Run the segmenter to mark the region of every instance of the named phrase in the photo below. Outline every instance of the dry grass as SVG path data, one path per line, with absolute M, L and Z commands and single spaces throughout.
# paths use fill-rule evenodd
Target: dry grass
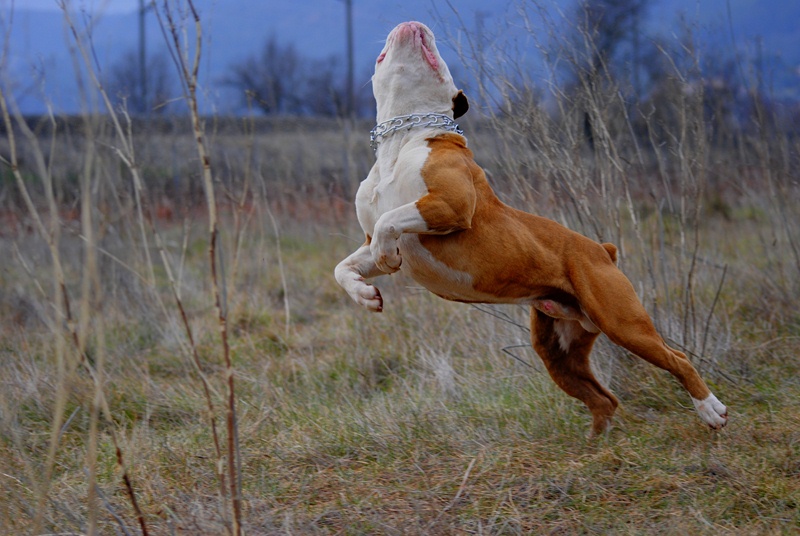
M 255 218 L 248 229 L 237 276 L 230 288 L 231 349 L 236 372 L 245 529 L 251 533 L 600 533 L 791 533 L 800 521 L 800 415 L 796 357 L 797 318 L 779 324 L 752 310 L 761 303 L 751 267 L 731 261 L 730 278 L 715 315 L 733 335 L 711 362 L 697 362 L 717 393 L 731 407 L 731 424 L 719 434 L 708 431 L 695 416 L 683 391 L 664 374 L 603 344 L 596 358 L 600 372 L 623 401 L 614 431 L 597 443 L 586 441 L 589 414 L 553 386 L 529 348 L 514 348 L 515 360 L 501 349 L 526 342 L 524 330 L 470 306 L 444 302 L 413 288 L 413 283 L 398 276 L 382 278 L 387 312 L 374 316 L 355 308 L 334 284 L 330 269 L 353 245 L 354 228 L 284 222 L 281 244 L 286 286 L 278 273 L 275 242 L 257 240 L 266 223 Z M 140 504 L 151 532 L 213 533 L 225 531 L 202 390 L 189 356 L 182 352 L 176 312 L 154 310 L 136 278 L 106 258 L 99 269 L 111 279 L 102 310 L 106 331 L 106 393 Z M 32 283 L 48 275 L 22 275 L 19 261 L 36 255 L 34 248 L 22 247 L 18 259 L 5 262 L 3 320 L 2 462 L 4 532 L 28 531 L 37 497 L 32 478 L 45 462 L 58 385 L 68 394 L 45 514 L 46 531 L 85 532 L 87 515 L 86 445 L 93 385 L 79 369 L 61 380 L 52 364 L 54 337 L 37 315 L 48 315 Z M 206 257 L 201 237 L 188 238 L 182 291 L 207 374 L 217 381 L 216 405 L 222 408 L 222 364 L 218 355 L 215 323 L 203 274 Z M 103 505 L 98 517 L 100 531 L 113 531 L 119 516 L 130 531 L 135 523 L 116 465 L 107 429 L 98 431 L 97 478 Z M 183 226 L 165 228 L 168 243 L 183 243 Z M 288 337 L 285 328 L 284 293 L 288 293 L 291 309 Z M 80 249 L 77 238 L 64 237 L 63 250 Z M 704 241 L 724 241 L 733 234 L 716 231 Z M 524 311 L 509 308 L 503 311 L 524 324 Z M 6 252 L 20 246 L 24 235 L 5 242 Z M 797 314 L 772 307 L 775 317 Z
M 464 120 L 469 140 L 503 199 L 620 246 L 622 264 L 665 337 L 685 350 L 732 413 L 728 428 L 712 433 L 697 418 L 685 392 L 668 376 L 600 339 L 594 354 L 595 369 L 623 402 L 610 434 L 588 442 L 589 412 L 554 386 L 528 345 L 527 310 L 515 307 L 474 307 L 436 299 L 400 275 L 379 278 L 386 310 L 378 316 L 357 308 L 333 281 L 333 266 L 362 242 L 350 202 L 356 184 L 345 174 L 344 157 L 361 176 L 372 163 L 363 127 L 360 139 L 342 139 L 342 124 L 205 118 L 205 122 L 139 123 L 112 109 L 78 118 L 46 118 L 29 130 L 3 94 L 0 191 L 0 444 L 0 533 L 236 534 L 238 520 L 249 534 L 792 534 L 800 524 L 800 382 L 796 349 L 800 340 L 798 222 L 798 141 L 784 133 L 762 129 L 731 132 L 725 144 L 715 143 L 696 101 L 680 91 L 669 96 L 675 123 L 637 123 L 621 115 L 616 88 L 605 86 L 590 98 L 592 117 L 605 133 L 592 153 L 580 135 L 586 94 L 558 94 L 556 116 L 520 99 L 515 115 Z M 520 95 L 533 94 L 521 80 Z

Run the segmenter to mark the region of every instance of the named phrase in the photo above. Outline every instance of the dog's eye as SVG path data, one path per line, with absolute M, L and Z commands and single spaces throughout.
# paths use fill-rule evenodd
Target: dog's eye
M 377 63 L 381 63 L 384 59 L 386 55 L 386 52 L 384 52 L 380 54 L 377 59 Z

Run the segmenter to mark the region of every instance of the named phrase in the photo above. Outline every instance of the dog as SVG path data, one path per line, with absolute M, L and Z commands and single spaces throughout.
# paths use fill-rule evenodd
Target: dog
M 619 403 L 616 397 L 596 379 L 588 361 L 593 344 L 600 333 L 632 353 L 671 373 L 687 390 L 701 419 L 715 430 L 727 424 L 727 408 L 713 394 L 684 354 L 666 345 L 634 291 L 632 284 L 616 265 L 616 246 L 601 244 L 548 219 L 514 209 L 498 200 L 454 120 L 468 111 L 469 103 L 463 91 L 457 89 L 447 66 L 438 52 L 432 31 L 420 22 L 405 22 L 393 29 L 376 61 L 372 84 L 377 106 L 377 124 L 370 136 L 377 155 L 375 164 L 357 191 L 355 202 L 358 220 L 366 235 L 366 242 L 335 267 L 335 278 L 357 304 L 377 313 L 384 309 L 380 291 L 366 280 L 401 270 L 425 288 L 444 299 L 470 303 L 530 304 L 531 341 L 554 382 L 565 392 L 585 403 L 592 415 L 592 435 L 605 432 Z

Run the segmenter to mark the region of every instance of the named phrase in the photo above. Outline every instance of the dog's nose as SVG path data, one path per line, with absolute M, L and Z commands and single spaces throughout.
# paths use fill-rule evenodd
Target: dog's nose
M 395 28 L 395 33 L 397 38 L 403 40 L 415 36 L 419 33 L 420 29 L 419 23 L 412 21 L 402 23 Z

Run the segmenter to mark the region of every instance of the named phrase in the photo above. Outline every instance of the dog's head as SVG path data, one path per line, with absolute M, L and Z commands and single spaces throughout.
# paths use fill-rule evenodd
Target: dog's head
M 375 71 L 372 79 L 374 95 L 377 103 L 378 121 L 383 121 L 395 116 L 416 113 L 432 113 L 451 114 L 455 119 L 467 112 L 468 106 L 467 98 L 454 84 L 453 79 L 446 64 L 438 52 L 433 33 L 427 26 L 418 22 L 405 22 L 394 28 L 387 38 L 385 46 L 376 60 Z

